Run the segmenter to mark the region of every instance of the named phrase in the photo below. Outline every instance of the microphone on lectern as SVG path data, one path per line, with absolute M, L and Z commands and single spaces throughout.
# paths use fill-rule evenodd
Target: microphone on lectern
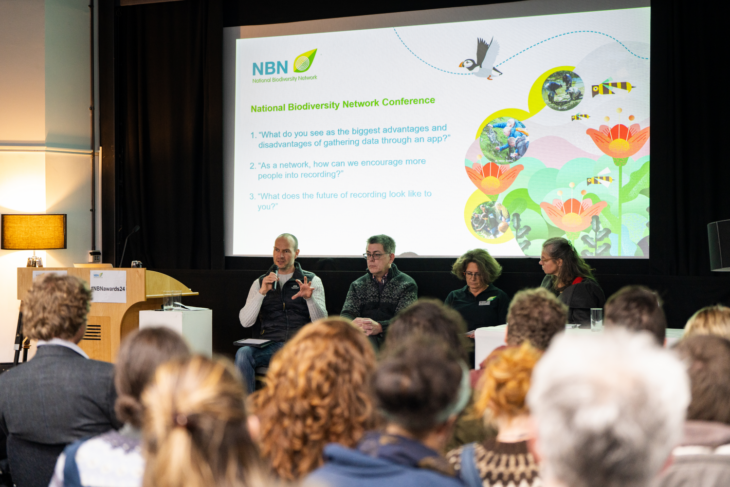
M 123 262 L 124 252 L 125 254 L 128 239 L 135 233 L 140 230 L 140 226 L 136 225 L 132 230 L 128 236 L 126 237 L 120 262 L 118 267 L 121 267 Z

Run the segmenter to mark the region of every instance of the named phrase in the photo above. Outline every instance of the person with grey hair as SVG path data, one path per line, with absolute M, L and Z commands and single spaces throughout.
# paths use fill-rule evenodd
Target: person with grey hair
M 382 345 L 389 322 L 398 312 L 417 300 L 417 285 L 411 277 L 400 271 L 394 263 L 396 246 L 394 239 L 386 235 L 376 235 L 368 238 L 366 249 L 367 273 L 351 284 L 340 316 L 351 319 L 368 337 L 377 351 Z
M 271 357 L 306 324 L 328 316 L 326 309 L 324 290 L 321 279 L 312 272 L 304 271 L 296 260 L 300 252 L 297 239 L 293 234 L 283 233 L 276 238 L 273 250 L 274 263 L 267 272 L 255 280 L 250 288 L 245 305 L 239 313 L 239 319 L 242 326 L 247 329 L 256 323 L 261 324 L 256 338 L 270 340 L 269 344 L 262 348 L 243 346 L 236 353 L 235 362 L 246 382 L 249 394 L 255 390 L 255 368 L 268 366 Z
M 658 347 L 647 333 L 634 333 L 616 328 L 597 337 L 566 334 L 556 337 L 534 370 L 527 402 L 535 421 L 537 437 L 534 453 L 541 459 L 541 474 L 545 486 L 578 487 L 640 487 L 649 485 L 668 462 L 672 450 L 681 440 L 685 415 L 690 397 L 689 382 L 684 364 L 671 352 Z

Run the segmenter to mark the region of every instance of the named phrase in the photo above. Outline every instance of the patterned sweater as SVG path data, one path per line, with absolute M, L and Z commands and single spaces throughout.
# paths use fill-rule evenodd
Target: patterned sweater
M 377 342 L 381 344 L 390 321 L 398 312 L 417 300 L 417 286 L 414 280 L 406 274 L 398 270 L 397 266 L 393 264 L 390 269 L 386 283 L 381 294 L 378 286 L 370 272 L 359 278 L 351 284 L 340 315 L 352 320 L 359 317 L 372 319 L 380 324 L 384 332 L 376 336 Z
M 534 458 L 528 449 L 527 442 L 505 443 L 498 442 L 494 439 L 490 439 L 481 444 L 477 442 L 474 446 L 475 460 L 482 482 L 483 487 L 538 487 L 543 485 L 539 475 L 539 467 Z M 457 472 L 461 473 L 461 455 L 463 447 L 460 447 L 447 453 L 447 459 Z

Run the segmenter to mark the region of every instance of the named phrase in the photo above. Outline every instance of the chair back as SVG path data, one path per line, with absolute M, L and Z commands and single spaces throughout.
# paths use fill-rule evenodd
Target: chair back
M 10 434 L 7 439 L 7 450 L 11 476 L 16 487 L 48 487 L 51 479 L 58 456 L 62 453 L 66 445 L 50 445 L 38 443 L 17 438 Z

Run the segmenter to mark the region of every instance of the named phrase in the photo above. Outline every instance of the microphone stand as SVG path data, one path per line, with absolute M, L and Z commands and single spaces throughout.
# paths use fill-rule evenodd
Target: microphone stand
M 120 262 L 118 267 L 121 268 L 123 263 L 123 258 L 126 251 L 126 248 L 128 241 L 129 238 L 140 229 L 139 225 L 136 225 L 127 237 L 126 237 Z

